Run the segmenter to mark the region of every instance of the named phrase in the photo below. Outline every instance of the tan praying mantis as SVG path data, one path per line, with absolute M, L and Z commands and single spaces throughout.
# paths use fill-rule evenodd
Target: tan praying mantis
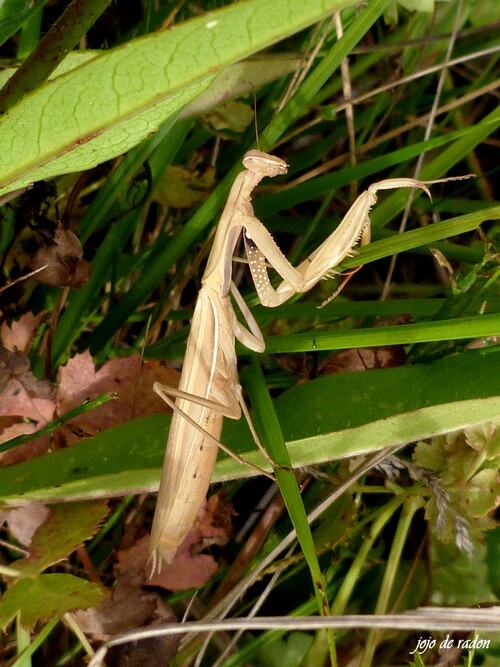
M 264 352 L 265 343 L 258 325 L 232 280 L 232 260 L 235 247 L 242 233 L 250 270 L 260 302 L 267 307 L 278 306 L 297 293 L 306 292 L 322 279 L 331 275 L 335 267 L 352 252 L 355 245 L 368 243 L 370 238 L 370 211 L 377 199 L 376 191 L 403 188 L 421 189 L 430 197 L 427 185 L 438 181 L 425 182 L 409 178 L 396 178 L 381 181 L 372 185 L 358 197 L 340 224 L 320 246 L 295 268 L 288 261 L 262 223 L 255 217 L 251 201 L 252 191 L 265 176 L 273 177 L 287 172 L 287 164 L 280 158 L 252 149 L 242 158 L 245 170 L 236 177 L 218 226 L 193 315 L 179 389 L 155 384 L 154 389 L 173 410 L 164 464 L 150 540 L 150 560 L 152 573 L 160 571 L 162 561 L 169 563 L 194 524 L 208 490 L 219 447 L 223 418 L 239 419 L 244 413 L 257 445 L 258 440 L 242 396 L 242 389 L 238 381 L 235 338 L 254 352 Z M 269 264 L 284 279 L 275 290 L 268 275 Z M 239 322 L 231 302 L 231 292 L 248 326 Z

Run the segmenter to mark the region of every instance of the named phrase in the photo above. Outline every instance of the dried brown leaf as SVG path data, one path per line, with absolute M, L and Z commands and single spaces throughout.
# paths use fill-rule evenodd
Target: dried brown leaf
M 30 312 L 23 314 L 18 320 L 12 321 L 9 325 L 5 320 L 0 327 L 0 339 L 4 347 L 11 351 L 16 349 L 27 353 L 30 350 L 32 342 L 37 332 L 38 327 L 47 314 L 44 310 L 36 315 Z
M 44 270 L 37 274 L 34 279 L 39 283 L 55 287 L 64 286 L 75 288 L 82 287 L 87 281 L 91 274 L 92 268 L 90 263 L 83 259 L 83 251 L 80 241 L 74 233 L 58 225 L 52 239 L 38 248 L 30 263 L 30 267 L 34 270 L 47 266 Z
M 57 397 L 58 410 L 62 414 L 82 404 L 83 400 L 95 398 L 108 392 L 117 395 L 117 400 L 109 402 L 71 421 L 85 433 L 91 433 L 140 417 L 164 412 L 168 410 L 167 405 L 151 390 L 155 382 L 177 386 L 179 373 L 158 361 L 142 363 L 139 355 L 123 358 L 116 357 L 107 362 L 96 372 L 91 354 L 87 351 L 70 359 L 66 366 L 60 368 L 58 373 L 59 385 Z M 68 435 L 69 440 L 73 439 Z
M 50 514 L 50 509 L 41 503 L 34 502 L 21 507 L 5 511 L 0 513 L 0 524 L 6 522 L 10 532 L 15 539 L 21 544 L 25 546 L 30 545 L 35 532 L 41 524 L 45 522 Z
M 337 372 L 352 372 L 380 368 L 397 367 L 402 365 L 404 361 L 404 347 L 395 345 L 393 346 L 382 346 L 370 348 L 365 348 L 349 349 L 338 352 L 331 355 L 321 364 L 320 369 L 326 376 Z
M 31 369 L 31 365 L 29 360 L 25 353 L 18 350 L 9 350 L 0 345 L 0 393 L 4 392 L 12 380 L 16 380 L 23 385 L 30 397 L 43 398 L 51 399 L 55 397 L 55 388 L 53 384 L 46 380 L 36 378 Z

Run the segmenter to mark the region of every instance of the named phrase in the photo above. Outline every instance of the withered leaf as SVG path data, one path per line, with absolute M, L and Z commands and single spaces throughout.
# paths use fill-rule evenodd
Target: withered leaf
M 91 274 L 91 264 L 83 258 L 83 251 L 80 241 L 74 233 L 58 225 L 51 243 L 42 245 L 34 255 L 30 265 L 33 270 L 48 266 L 34 277 L 39 283 L 50 286 L 65 286 L 75 288 L 82 287 L 87 281 Z
M 22 352 L 16 349 L 11 351 L 0 345 L 0 393 L 4 391 L 12 380 L 16 380 L 20 382 L 26 390 L 30 397 L 45 398 L 50 399 L 55 397 L 55 388 L 53 384 L 47 380 L 36 378 L 32 371 L 30 362 L 27 356 Z

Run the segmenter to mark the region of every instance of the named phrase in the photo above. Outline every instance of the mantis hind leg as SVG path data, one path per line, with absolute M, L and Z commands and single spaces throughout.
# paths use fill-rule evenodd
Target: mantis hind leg
M 155 392 L 171 409 L 215 444 L 223 451 L 241 464 L 251 468 L 264 475 L 275 482 L 274 476 L 269 472 L 251 463 L 228 448 L 181 409 L 176 404 L 171 396 L 196 403 L 209 408 L 217 412 L 221 412 L 226 416 L 230 416 L 223 410 L 228 407 L 216 402 L 202 398 L 159 383 L 154 383 L 153 388 Z M 238 384 L 236 391 L 241 410 L 245 416 L 256 445 L 261 451 L 273 467 L 274 463 L 262 446 L 254 429 L 248 409 L 241 395 L 241 388 Z M 239 413 L 236 418 L 240 416 Z

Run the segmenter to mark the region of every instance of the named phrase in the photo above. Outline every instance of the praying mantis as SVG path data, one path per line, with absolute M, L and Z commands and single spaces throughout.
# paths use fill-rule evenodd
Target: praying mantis
M 265 348 L 264 339 L 257 323 L 232 280 L 232 258 L 235 247 L 242 234 L 250 270 L 260 302 L 266 307 L 276 307 L 297 293 L 306 292 L 322 279 L 331 275 L 335 267 L 351 254 L 358 243 L 364 245 L 370 241 L 370 211 L 376 202 L 378 191 L 402 188 L 421 189 L 430 197 L 427 185 L 438 181 L 425 182 L 410 178 L 394 178 L 374 183 L 358 197 L 340 224 L 317 249 L 295 268 L 280 250 L 267 229 L 254 214 L 251 199 L 252 192 L 264 176 L 273 177 L 287 172 L 287 165 L 281 158 L 251 149 L 243 158 L 244 170 L 235 179 L 219 223 L 202 281 L 191 324 L 179 387 L 175 389 L 155 383 L 154 389 L 173 410 L 158 498 L 152 527 L 149 551 L 152 573 L 160 572 L 162 563 L 171 563 L 177 550 L 193 526 L 208 490 L 220 443 L 223 417 L 238 419 L 244 413 L 257 445 L 258 439 L 242 396 L 242 389 L 238 381 L 235 338 L 252 351 L 262 353 Z M 268 275 L 268 266 L 273 267 L 283 281 L 274 289 Z M 239 321 L 231 302 L 231 293 L 247 325 Z

